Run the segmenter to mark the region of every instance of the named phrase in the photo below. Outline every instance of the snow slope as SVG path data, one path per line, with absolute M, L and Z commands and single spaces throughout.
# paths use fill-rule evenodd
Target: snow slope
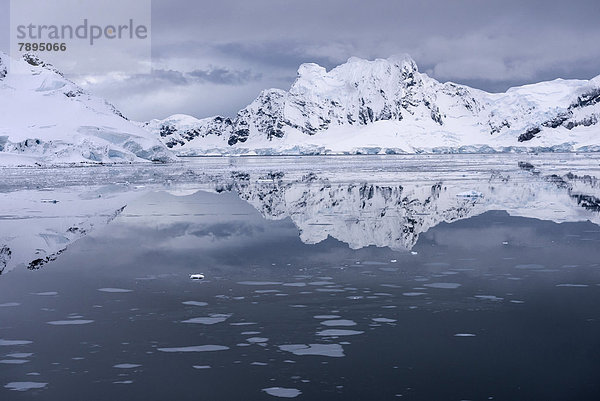
M 153 120 L 141 125 L 159 137 L 170 148 L 180 155 L 231 154 L 279 154 L 477 152 L 538 150 L 543 151 L 600 151 L 600 76 L 590 80 L 557 80 L 508 89 L 506 93 L 494 94 L 452 83 L 441 83 L 419 71 L 415 62 L 407 55 L 371 61 L 355 58 L 329 71 L 315 64 L 300 65 L 297 78 L 288 92 L 277 89 L 265 90 L 248 106 L 239 112 L 235 118 L 215 117 L 200 119 L 185 115 L 175 115 L 163 120 Z
M 167 161 L 173 158 L 171 153 L 156 137 L 128 120 L 113 106 L 102 99 L 92 96 L 64 77 L 58 71 L 35 56 L 27 55 L 11 63 L 7 55 L 0 52 L 0 165 L 10 165 L 42 163 L 86 162 L 95 163 L 102 162 Z

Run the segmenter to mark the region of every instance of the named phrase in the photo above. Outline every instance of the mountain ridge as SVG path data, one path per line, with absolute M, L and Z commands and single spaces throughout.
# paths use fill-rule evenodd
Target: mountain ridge
M 264 89 L 256 99 L 234 117 L 217 116 L 200 119 L 184 115 L 175 115 L 162 120 L 152 120 L 141 125 L 161 138 L 164 144 L 181 156 L 211 154 L 297 154 L 466 152 L 523 151 L 535 150 L 564 151 L 600 151 L 598 122 L 600 118 L 600 75 L 590 80 L 569 80 L 559 79 L 511 88 L 503 93 L 491 93 L 451 82 L 441 83 L 418 70 L 415 62 L 408 54 L 370 61 L 354 57 L 329 71 L 314 63 L 301 64 L 297 78 L 289 90 Z

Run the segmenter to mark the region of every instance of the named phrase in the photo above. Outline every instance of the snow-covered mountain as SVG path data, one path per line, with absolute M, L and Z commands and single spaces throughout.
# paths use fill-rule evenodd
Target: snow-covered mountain
M 436 152 L 482 152 L 532 150 L 545 151 L 600 151 L 600 76 L 590 80 L 557 80 L 512 88 L 505 93 L 490 93 L 453 83 L 441 83 L 419 71 L 415 62 L 408 55 L 371 61 L 355 58 L 329 71 L 315 64 L 300 65 L 297 78 L 289 91 L 274 89 L 265 90 L 256 99 L 233 118 L 215 117 L 200 119 L 185 115 L 175 115 L 163 120 L 153 120 L 141 125 L 160 137 L 164 144 L 180 155 L 225 154 L 405 153 Z
M 57 70 L 34 55 L 26 55 L 21 59 L 11 62 L 7 55 L 0 52 L 0 165 L 8 165 L 41 163 L 94 162 L 166 161 L 173 158 L 171 152 L 152 134 L 128 120 L 113 106 L 104 100 L 91 95 L 67 79 Z

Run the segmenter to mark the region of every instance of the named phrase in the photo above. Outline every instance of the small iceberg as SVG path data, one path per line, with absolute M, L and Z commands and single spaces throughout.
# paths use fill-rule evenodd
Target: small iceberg
M 198 273 L 196 274 L 190 274 L 190 279 L 195 280 L 201 280 L 205 278 L 205 275 L 203 274 Z

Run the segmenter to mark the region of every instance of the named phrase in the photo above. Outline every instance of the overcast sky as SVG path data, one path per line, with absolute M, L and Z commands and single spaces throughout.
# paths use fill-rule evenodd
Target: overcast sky
M 93 81 L 80 81 L 86 88 L 116 104 L 127 116 L 139 120 L 162 118 L 177 112 L 202 117 L 218 114 L 230 116 L 253 100 L 262 89 L 273 87 L 288 89 L 295 78 L 298 65 L 304 62 L 317 62 L 329 69 L 353 56 L 368 58 L 385 58 L 397 53 L 407 53 L 415 59 L 421 70 L 441 81 L 454 81 L 490 91 L 503 91 L 511 86 L 556 78 L 577 78 L 588 79 L 600 74 L 600 0 L 555 1 L 551 0 L 302 0 L 221 0 L 217 1 L 153 0 L 152 35 L 153 73 L 117 78 L 113 76 L 96 76 Z M 8 52 L 8 0 L 0 0 L 0 22 L 3 33 L 0 38 L 0 49 Z

